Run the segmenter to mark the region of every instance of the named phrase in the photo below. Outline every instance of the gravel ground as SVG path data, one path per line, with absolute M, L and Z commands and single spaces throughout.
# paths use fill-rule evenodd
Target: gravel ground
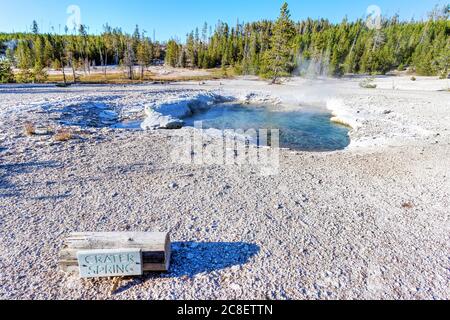
M 198 84 L 113 86 L 74 86 L 64 90 L 49 86 L 0 86 L 0 299 L 370 299 L 449 299 L 450 100 L 445 81 L 422 77 L 412 85 L 404 78 L 378 78 L 379 89 L 369 90 L 359 88 L 357 79 L 337 80 L 294 80 L 281 86 L 270 86 L 262 82 L 244 79 Z M 123 119 L 141 119 L 146 103 L 196 95 L 209 91 L 238 98 L 277 99 L 288 104 L 326 105 L 333 110 L 337 119 L 353 125 L 352 144 L 343 152 L 311 153 L 282 150 L 280 156 L 280 174 L 262 177 L 255 166 L 183 165 L 172 161 L 173 131 L 144 131 L 100 129 L 75 130 L 74 140 L 56 143 L 43 127 L 56 127 L 64 108 L 82 103 L 106 104 Z M 135 279 L 123 279 L 114 293 L 112 280 L 82 280 L 58 271 L 58 254 L 65 236 L 73 231 L 128 231 L 170 231 L 174 253 L 171 271 L 166 274 L 151 274 Z M 41 134 L 28 138 L 23 132 L 25 122 L 35 123 Z M 389 85 L 393 79 L 399 83 L 394 91 Z

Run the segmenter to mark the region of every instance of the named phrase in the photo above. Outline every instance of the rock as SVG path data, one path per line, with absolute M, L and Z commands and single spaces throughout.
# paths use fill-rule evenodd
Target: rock
M 241 286 L 237 284 L 233 284 L 235 283 L 232 284 L 228 287 L 231 287 L 229 288 L 235 291 L 241 291 Z
M 188 99 L 184 98 L 158 104 L 149 105 L 145 107 L 145 114 L 147 115 L 147 119 L 143 122 L 141 126 L 143 130 L 168 129 L 178 129 L 183 127 L 184 123 L 181 119 L 190 116 L 194 112 L 207 109 L 215 102 L 217 102 L 219 99 L 215 94 L 202 94 Z
M 186 117 L 192 114 L 192 112 L 189 106 L 192 100 L 179 100 L 177 101 L 169 102 L 156 105 L 147 106 L 145 110 L 145 114 L 146 113 L 148 117 L 155 113 L 161 116 L 168 116 L 176 118 L 181 118 Z
M 46 128 L 36 128 L 34 134 L 38 136 L 43 136 L 51 134 L 51 131 Z
M 170 117 L 162 117 L 161 116 L 159 126 L 160 124 L 160 128 L 165 129 L 179 129 L 183 127 L 184 125 L 184 121 Z
M 160 128 L 159 116 L 148 116 L 141 124 L 141 128 L 144 130 L 155 130 Z
M 144 130 L 168 129 L 179 129 L 183 127 L 184 126 L 184 122 L 182 120 L 174 118 L 170 116 L 162 116 L 156 113 L 155 113 L 151 115 L 150 115 L 142 122 L 141 127 Z
M 171 189 L 175 189 L 178 188 L 178 184 L 174 182 L 173 182 L 169 184 L 169 186 Z
M 392 112 L 394 111 L 390 110 L 386 110 L 382 113 L 386 115 L 393 113 Z
M 99 131 L 103 134 L 107 134 L 115 132 L 114 131 L 113 129 L 105 127 L 106 128 L 103 128 Z
M 241 266 L 233 266 L 231 269 L 232 272 L 236 273 L 240 271 L 241 270 Z

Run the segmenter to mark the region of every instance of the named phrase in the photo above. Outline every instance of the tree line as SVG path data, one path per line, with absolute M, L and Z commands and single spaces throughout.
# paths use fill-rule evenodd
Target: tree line
M 77 31 L 69 35 L 67 30 L 65 35 L 51 34 L 41 34 L 37 23 L 34 20 L 31 33 L 16 33 L 12 34 L 0 33 L 0 52 L 4 58 L 0 60 L 0 82 L 8 82 L 15 81 L 20 83 L 35 82 L 44 82 L 47 78 L 47 69 L 62 70 L 65 83 L 68 77 L 72 77 L 73 82 L 77 81 L 76 70 L 82 70 L 85 74 L 89 74 L 94 66 L 102 66 L 105 79 L 108 65 L 121 65 L 125 69 L 129 79 L 136 77 L 134 66 L 140 66 L 139 78 L 143 78 L 145 69 L 155 61 L 165 58 L 161 43 L 153 41 L 136 27 L 133 34 L 124 33 L 120 28 L 115 28 L 105 25 L 103 32 L 99 35 L 90 35 L 85 25 L 80 25 Z M 19 73 L 13 74 L 12 67 L 19 69 Z M 71 72 L 67 76 L 65 68 L 69 68 Z
M 140 66 L 139 78 L 143 78 L 145 69 L 157 60 L 164 59 L 166 64 L 173 67 L 205 68 L 233 68 L 235 73 L 257 75 L 276 81 L 279 77 L 293 75 L 315 75 L 340 76 L 347 73 L 382 74 L 394 69 L 403 70 L 408 68 L 420 75 L 434 75 L 447 76 L 450 66 L 450 38 L 449 5 L 433 10 L 426 21 L 401 22 L 398 16 L 382 19 L 378 28 L 369 28 L 363 19 L 351 22 L 346 19 L 339 23 L 332 23 L 325 19 L 294 22 L 291 17 L 287 3 L 285 2 L 276 21 L 265 20 L 249 23 L 238 23 L 232 27 L 221 21 L 213 28 L 205 23 L 201 31 L 197 29 L 187 34 L 185 43 L 173 39 L 163 44 L 153 41 L 137 28 L 132 35 L 125 33 L 120 29 L 105 25 L 102 33 L 98 35 L 89 34 L 86 25 L 80 25 L 77 31 L 69 34 L 67 28 L 64 35 L 54 34 L 41 34 L 37 23 L 33 22 L 31 33 L 0 34 L 0 52 L 4 57 L 0 62 L 0 82 L 41 82 L 47 78 L 46 69 L 51 68 L 63 71 L 64 81 L 70 76 L 76 81 L 76 71 L 81 70 L 89 74 L 92 66 L 102 66 L 106 77 L 108 64 L 122 65 L 130 79 L 136 77 L 134 70 L 136 65 Z M 15 75 L 11 70 L 12 66 L 20 70 Z M 67 75 L 64 67 L 71 69 L 71 75 Z
M 288 7 L 285 2 L 277 21 L 264 21 L 242 24 L 238 23 L 232 28 L 226 23 L 219 22 L 209 37 L 206 36 L 208 27 L 204 27 L 201 35 L 198 29 L 188 34 L 184 45 L 173 39 L 168 42 L 166 54 L 166 63 L 175 67 L 193 67 L 198 68 L 233 67 L 238 74 L 249 74 L 272 77 L 294 74 L 299 75 L 306 74 L 340 76 L 346 73 L 383 74 L 394 69 L 403 70 L 409 68 L 421 75 L 436 75 L 447 76 L 450 65 L 450 38 L 449 5 L 433 9 L 427 21 L 400 22 L 398 15 L 388 18 L 382 18 L 379 28 L 369 28 L 363 18 L 350 23 L 346 18 L 340 23 L 334 24 L 325 19 L 315 20 L 309 19 L 296 23 L 292 21 Z

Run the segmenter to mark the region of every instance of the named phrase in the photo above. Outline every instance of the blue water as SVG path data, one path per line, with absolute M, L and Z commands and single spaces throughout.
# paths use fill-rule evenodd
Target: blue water
M 330 151 L 341 150 L 347 147 L 350 143 L 349 132 L 349 128 L 330 122 L 331 114 L 325 111 L 318 111 L 317 108 L 309 108 L 295 109 L 282 106 L 262 105 L 219 104 L 206 111 L 198 113 L 184 120 L 187 126 L 194 126 L 194 122 L 201 121 L 204 129 L 208 129 L 213 128 L 222 130 L 229 129 L 240 129 L 244 130 L 255 129 L 280 129 L 280 147 L 285 148 L 302 151 Z

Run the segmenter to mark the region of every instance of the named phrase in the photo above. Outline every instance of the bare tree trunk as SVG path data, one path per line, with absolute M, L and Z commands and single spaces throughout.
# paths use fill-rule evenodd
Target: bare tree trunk
M 106 81 L 107 75 L 107 70 L 108 56 L 106 51 L 105 53 L 105 60 L 104 71 L 104 75 Z
M 67 84 L 65 71 L 65 67 L 63 59 L 61 54 L 60 56 L 60 59 L 62 67 L 63 78 L 64 84 L 65 85 Z
M 276 84 L 278 79 L 278 77 L 276 74 L 272 79 L 271 85 L 272 84 Z
M 99 51 L 101 66 L 103 67 L 105 66 L 104 62 L 103 53 L 101 49 L 99 49 Z
M 73 78 L 73 82 L 75 85 L 76 81 L 76 73 L 73 59 L 72 57 L 71 62 L 72 72 Z
M 86 58 L 85 64 L 87 64 L 88 70 L 89 75 L 91 73 L 90 66 L 90 62 L 89 58 Z

